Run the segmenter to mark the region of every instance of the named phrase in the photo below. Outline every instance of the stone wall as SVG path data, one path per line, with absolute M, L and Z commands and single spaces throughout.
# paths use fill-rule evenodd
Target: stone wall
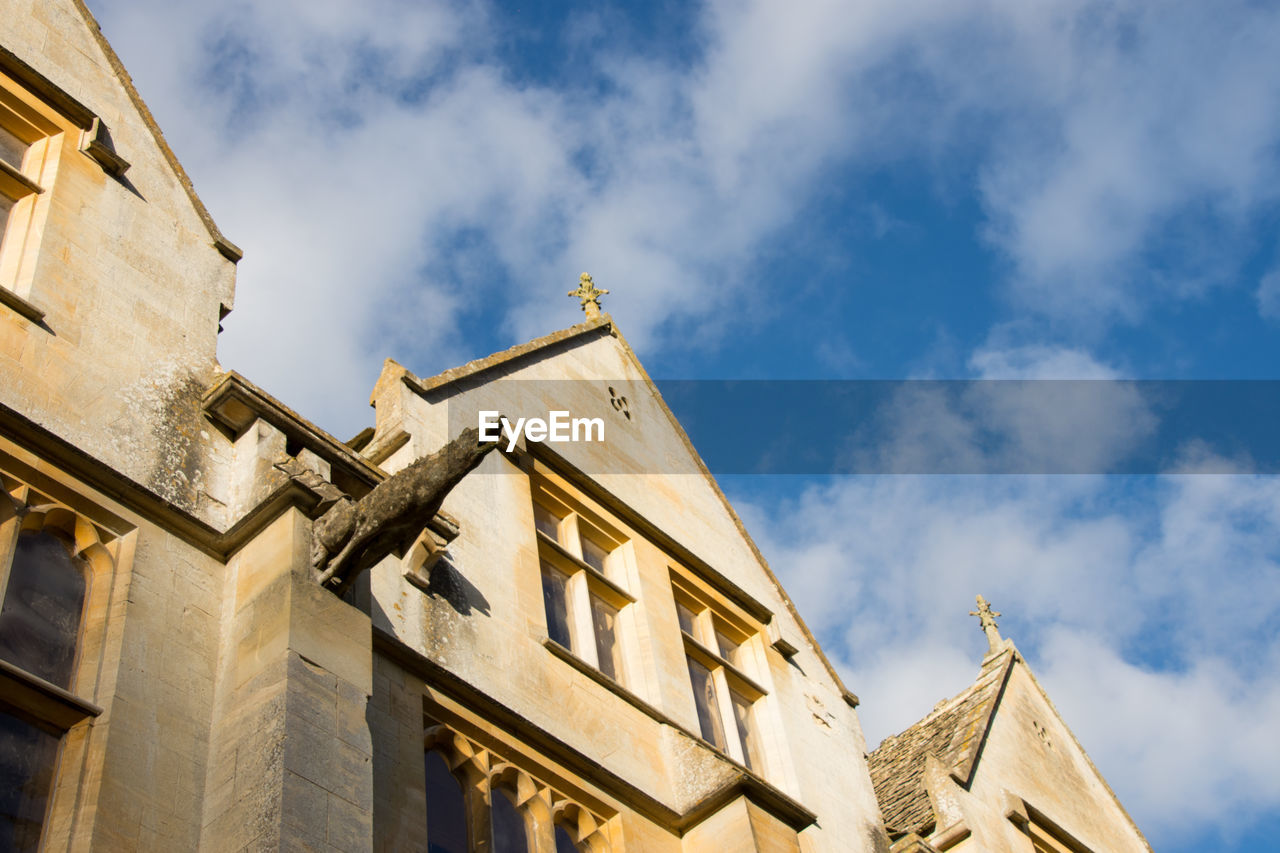
M 0 305 L 0 401 L 175 504 L 211 518 L 218 512 L 203 495 L 210 472 L 208 425 L 201 416 L 198 402 L 216 369 L 215 348 L 220 311 L 232 305 L 235 265 L 218 247 L 203 212 L 159 135 L 78 0 L 12 0 L 0 22 L 0 45 L 94 114 L 108 127 L 115 150 L 130 164 L 124 176 L 114 176 L 81 150 L 81 130 L 63 119 L 61 131 L 49 139 L 42 164 L 32 174 L 45 189 L 37 198 L 34 225 L 21 241 L 14 235 L 5 247 L 5 275 L 0 284 L 45 312 L 39 323 Z M 52 116 L 57 112 L 28 94 L 28 101 Z
M 629 512 L 706 564 L 772 616 L 772 628 L 799 651 L 786 659 L 763 632 L 748 644 L 755 672 L 768 694 L 756 707 L 770 760 L 764 781 L 823 818 L 800 836 L 807 850 L 873 849 L 886 843 L 866 773 L 863 743 L 855 714 L 724 501 L 692 456 L 624 345 L 606 325 L 456 384 L 416 394 L 413 383 L 430 386 L 432 380 L 399 381 L 392 365 L 374 393 L 380 418 L 375 443 L 403 431 L 409 440 L 382 464 L 391 471 L 440 446 L 458 423 L 457 410 L 496 409 L 515 416 L 557 409 L 606 420 L 607 443 L 555 445 L 555 451 L 610 495 L 603 504 L 582 493 L 584 506 L 622 527 L 627 541 L 628 590 L 636 599 L 627 609 L 628 676 L 622 692 L 548 645 L 528 463 L 495 452 L 451 494 L 444 506 L 462 530 L 434 570 L 427 593 L 405 580 L 403 564 L 389 559 L 372 571 L 373 623 L 428 659 L 607 769 L 641 788 L 676 814 L 690 814 L 742 772 L 700 739 L 669 574 L 678 559 L 643 529 L 628 526 L 618 513 Z M 622 418 L 610 404 L 609 386 L 629 397 L 631 419 Z M 545 399 L 547 387 L 559 388 L 564 397 Z M 554 385 L 521 381 L 550 378 Z

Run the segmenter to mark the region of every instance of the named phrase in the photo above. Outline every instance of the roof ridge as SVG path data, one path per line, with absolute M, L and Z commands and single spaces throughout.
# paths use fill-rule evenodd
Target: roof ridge
M 936 717 L 945 713 L 978 690 L 989 686 L 988 681 L 996 676 L 1000 670 L 984 666 L 976 678 L 958 692 L 949 697 L 939 700 L 926 715 L 899 732 L 885 736 L 877 748 L 898 739 L 909 732 L 930 722 Z
M 465 378 L 485 372 L 532 354 L 555 344 L 561 343 L 607 326 L 616 336 L 617 330 L 610 315 L 604 315 L 502 350 L 469 361 L 426 378 L 420 377 L 406 369 L 405 380 L 417 391 L 424 393 L 441 389 Z
M 952 776 L 966 788 L 970 786 L 980 756 L 987 739 L 996 710 L 1002 699 L 1014 665 L 1019 658 L 1010 643 L 1007 659 L 998 670 L 993 668 L 988 677 L 999 683 L 993 695 L 986 701 L 986 711 L 977 730 L 980 734 L 969 742 L 961 762 L 952 769 Z M 980 674 L 979 680 L 975 682 L 975 687 L 984 676 Z

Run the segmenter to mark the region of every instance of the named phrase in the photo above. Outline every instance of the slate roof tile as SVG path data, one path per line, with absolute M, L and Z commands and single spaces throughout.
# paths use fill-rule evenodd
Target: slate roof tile
M 968 781 L 1015 655 L 1011 649 L 985 665 L 974 683 L 953 698 L 940 702 L 930 714 L 903 732 L 885 739 L 868 757 L 873 786 L 891 836 L 896 838 L 911 832 L 927 837 L 935 828 L 936 820 L 925 786 L 924 774 L 927 756 L 932 754 L 961 779 Z

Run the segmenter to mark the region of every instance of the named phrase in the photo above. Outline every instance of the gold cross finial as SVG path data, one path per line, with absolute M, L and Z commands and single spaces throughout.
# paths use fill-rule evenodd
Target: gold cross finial
M 988 640 L 989 646 L 988 654 L 993 654 L 1001 649 L 1003 644 L 995 618 L 1003 614 L 992 610 L 990 605 L 980 593 L 976 598 L 978 611 L 971 611 L 969 615 L 978 617 L 982 628 Z
M 588 320 L 595 319 L 600 316 L 600 297 L 609 293 L 608 290 L 596 288 L 592 278 L 587 272 L 581 274 L 578 289 L 568 292 L 569 296 L 579 298 L 581 307 L 584 311 Z

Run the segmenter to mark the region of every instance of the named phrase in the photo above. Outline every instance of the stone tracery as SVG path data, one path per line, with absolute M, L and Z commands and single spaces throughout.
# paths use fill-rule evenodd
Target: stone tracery
M 563 828 L 578 849 L 587 853 L 610 853 L 611 848 L 605 832 L 607 820 L 551 785 L 537 778 L 521 766 L 500 756 L 444 725 L 431 725 L 424 734 L 424 748 L 442 755 L 467 796 L 472 846 L 479 847 L 478 841 L 490 833 L 486 814 L 500 788 L 508 792 L 526 823 L 526 829 L 539 853 L 556 852 L 555 831 Z

